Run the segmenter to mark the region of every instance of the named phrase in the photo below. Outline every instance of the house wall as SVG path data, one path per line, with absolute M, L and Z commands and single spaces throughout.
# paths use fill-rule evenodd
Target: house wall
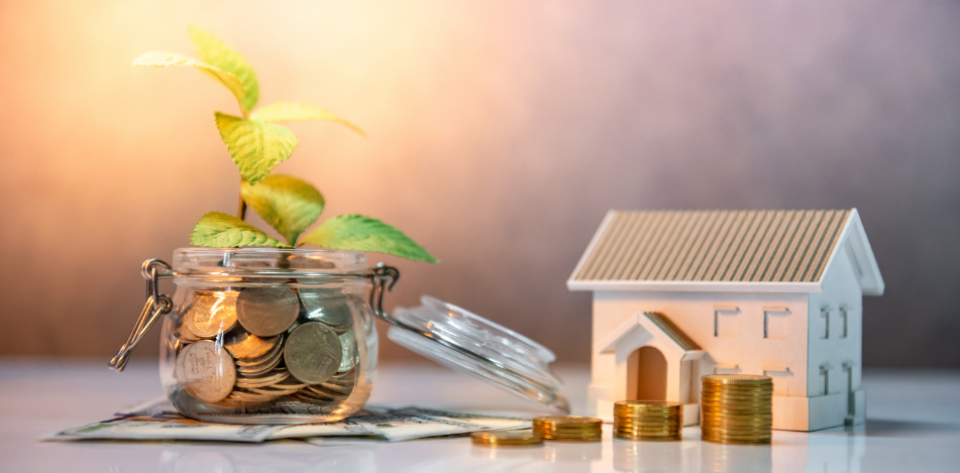
M 791 294 L 719 293 L 676 293 L 599 291 L 594 293 L 593 307 L 592 366 L 592 392 L 612 392 L 616 379 L 614 354 L 600 354 L 600 341 L 633 314 L 644 311 L 655 311 L 663 313 L 685 333 L 706 351 L 709 363 L 714 363 L 720 368 L 737 366 L 736 372 L 751 374 L 768 374 L 774 378 L 776 394 L 782 396 L 807 396 L 808 295 L 804 293 Z M 764 308 L 789 308 L 778 322 L 778 329 L 785 331 L 786 337 L 782 339 L 764 338 Z M 715 310 L 734 307 L 739 310 L 723 316 L 735 318 L 736 336 L 715 336 Z
M 811 397 L 829 394 L 848 393 L 851 387 L 855 391 L 860 389 L 862 362 L 862 294 L 857 275 L 857 267 L 845 240 L 822 280 L 823 292 L 809 294 L 808 366 L 807 395 Z M 820 366 L 829 365 L 826 376 L 821 373 Z M 829 317 L 822 316 L 822 311 L 829 311 Z

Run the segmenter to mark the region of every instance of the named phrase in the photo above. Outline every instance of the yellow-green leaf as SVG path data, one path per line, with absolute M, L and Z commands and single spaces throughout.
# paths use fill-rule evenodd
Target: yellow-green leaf
M 216 124 L 221 136 L 222 140 L 226 145 L 243 178 L 251 184 L 255 184 L 268 175 L 273 168 L 291 155 L 297 144 L 297 137 L 288 129 L 279 125 L 252 120 L 216 112 L 215 116 Z
M 293 102 L 280 102 L 262 107 L 251 114 L 251 118 L 266 122 L 292 121 L 303 120 L 323 120 L 336 122 L 346 126 L 361 135 L 366 136 L 365 131 L 360 127 L 321 108 L 305 104 Z
M 397 229 L 378 220 L 360 215 L 352 214 L 335 217 L 327 220 L 304 237 L 301 244 L 307 243 L 334 249 L 339 249 L 376 252 L 389 254 L 413 260 L 419 260 L 436 263 L 436 259 L 423 248 Z
M 245 58 L 217 37 L 195 26 L 191 25 L 188 29 L 190 37 L 196 52 L 203 61 L 230 73 L 237 77 L 243 85 L 245 92 L 241 104 L 245 112 L 254 109 L 259 99 L 259 85 L 253 68 Z
M 290 245 L 294 245 L 299 235 L 319 217 L 324 207 L 324 199 L 320 192 L 308 183 L 287 175 L 273 174 L 267 176 L 255 185 L 245 181 L 241 188 L 241 196 L 248 206 L 254 209 L 261 217 L 284 237 Z
M 152 51 L 135 58 L 132 65 L 139 66 L 166 67 L 191 67 L 195 68 L 224 85 L 236 98 L 242 108 L 246 94 L 244 86 L 238 78 L 232 73 L 221 69 L 211 64 L 176 53 L 163 51 Z
M 223 248 L 227 247 L 264 246 L 284 248 L 289 246 L 269 236 L 262 231 L 233 216 L 218 212 L 212 212 L 204 215 L 196 225 L 191 236 L 191 244 L 199 246 Z

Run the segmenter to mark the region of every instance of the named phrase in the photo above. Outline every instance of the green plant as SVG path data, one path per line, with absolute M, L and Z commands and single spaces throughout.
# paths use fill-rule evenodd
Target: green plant
M 376 219 L 354 214 L 329 218 L 300 239 L 300 235 L 320 217 L 325 203 L 322 194 L 309 183 L 287 175 L 270 174 L 274 167 L 291 156 L 297 144 L 297 138 L 290 130 L 275 122 L 302 120 L 323 120 L 339 123 L 364 136 L 364 131 L 354 124 L 318 107 L 294 102 L 280 102 L 255 109 L 259 99 L 259 84 L 250 63 L 225 43 L 211 34 L 191 25 L 189 29 L 190 38 L 199 59 L 164 51 L 148 52 L 135 59 L 132 64 L 139 66 L 170 67 L 193 67 L 221 83 L 235 96 L 240 109 L 240 117 L 215 111 L 215 123 L 226 146 L 241 175 L 241 186 L 237 217 L 219 212 L 206 213 L 197 223 L 191 235 L 191 245 L 212 247 L 268 246 L 286 248 L 310 244 L 337 249 L 380 252 L 415 260 L 437 262 L 423 248 L 398 230 Z M 287 241 L 280 241 L 244 221 L 247 206 L 252 208 Z

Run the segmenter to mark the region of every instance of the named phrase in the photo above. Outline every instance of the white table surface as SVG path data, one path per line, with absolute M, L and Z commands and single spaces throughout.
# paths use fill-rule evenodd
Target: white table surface
M 685 428 L 682 442 L 635 442 L 612 440 L 606 425 L 602 444 L 548 443 L 543 447 L 499 450 L 472 446 L 467 437 L 394 443 L 376 442 L 359 445 L 317 446 L 294 440 L 276 441 L 256 445 L 170 441 L 142 442 L 53 442 L 37 440 L 40 435 L 86 422 L 105 419 L 118 410 L 155 397 L 161 393 L 156 364 L 133 364 L 121 375 L 107 370 L 104 363 L 6 359 L 0 359 L 0 472 L 205 472 L 228 473 L 308 471 L 325 472 L 573 471 L 582 472 L 631 471 L 655 472 L 700 471 L 805 471 L 828 472 L 889 471 L 960 471 L 960 371 L 865 371 L 864 383 L 867 393 L 868 421 L 865 427 L 834 429 L 812 433 L 774 432 L 772 446 L 726 446 L 700 442 L 698 427 Z M 539 414 L 529 403 L 444 368 L 425 364 L 382 365 L 371 402 L 473 411 L 508 410 Z M 583 410 L 588 373 L 585 366 L 566 366 L 556 370 L 565 381 L 575 412 Z

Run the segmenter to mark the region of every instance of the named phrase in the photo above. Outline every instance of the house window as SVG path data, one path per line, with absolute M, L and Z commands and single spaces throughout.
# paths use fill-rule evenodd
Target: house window
M 778 339 L 782 340 L 787 338 L 788 324 L 788 317 L 791 313 L 788 307 L 764 307 L 764 339 Z
M 714 336 L 725 338 L 737 338 L 739 334 L 739 317 L 740 309 L 735 306 L 714 306 Z
M 821 310 L 822 329 L 820 339 L 829 339 L 830 333 L 830 307 L 822 307 Z
M 714 374 L 738 374 L 742 372 L 741 368 L 736 364 L 717 364 L 714 368 Z
M 789 381 L 793 378 L 794 374 L 787 365 L 769 365 L 763 367 L 763 374 L 772 378 L 774 387 L 774 395 L 783 396 L 789 396 Z
M 820 366 L 820 372 L 823 379 L 823 387 L 822 394 L 826 395 L 830 394 L 830 372 L 834 367 L 828 363 L 826 363 Z
M 844 339 L 848 337 L 848 330 L 849 308 L 845 307 L 841 307 L 839 310 L 842 325 L 840 332 L 840 338 Z

